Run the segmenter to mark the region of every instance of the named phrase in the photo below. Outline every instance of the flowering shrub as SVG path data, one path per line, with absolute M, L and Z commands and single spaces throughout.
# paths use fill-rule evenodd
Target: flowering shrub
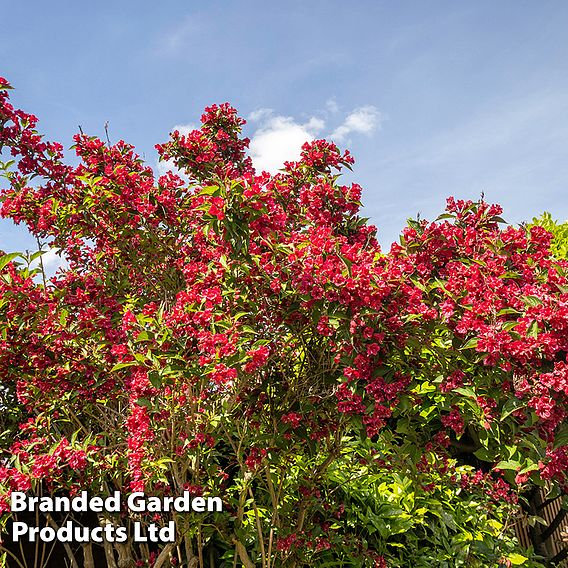
M 566 491 L 568 363 L 568 264 L 550 257 L 550 234 L 539 226 L 527 230 L 504 225 L 499 206 L 448 199 L 447 212 L 434 222 L 412 221 L 388 253 L 381 252 L 373 227 L 358 215 L 361 187 L 340 185 L 338 173 L 354 164 L 351 156 L 323 139 L 304 145 L 300 161 L 287 163 L 278 175 L 255 172 L 246 153 L 248 140 L 240 137 L 243 121 L 228 104 L 206 108 L 201 128 L 184 136 L 177 132 L 157 150 L 186 176 L 169 173 L 157 178 L 126 142 L 109 145 L 80 133 L 74 138 L 78 166 L 65 164 L 61 144 L 45 142 L 36 130 L 37 118 L 10 106 L 7 81 L 0 79 L 0 146 L 5 156 L 1 215 L 25 224 L 40 242 L 56 248 L 70 265 L 49 279 L 25 257 L 10 253 L 0 260 L 0 369 L 5 409 L 1 475 L 3 521 L 9 521 L 9 491 L 20 490 L 42 494 L 144 491 L 148 494 L 221 496 L 226 510 L 211 515 L 167 513 L 137 517 L 142 523 L 176 521 L 177 542 L 153 547 L 131 543 L 104 546 L 107 566 L 206 566 L 479 566 L 540 565 L 515 543 L 511 517 L 526 488 L 550 481 L 554 492 Z M 129 515 L 100 514 L 97 523 L 129 526 Z M 93 553 L 88 544 L 81 551 L 68 547 L 67 554 L 88 566 Z

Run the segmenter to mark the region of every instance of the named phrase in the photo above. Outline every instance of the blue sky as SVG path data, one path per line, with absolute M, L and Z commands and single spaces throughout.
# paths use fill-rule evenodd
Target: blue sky
M 40 131 L 69 147 L 79 124 L 87 134 L 104 135 L 104 123 L 109 120 L 111 141 L 123 139 L 131 143 L 156 168 L 155 143 L 164 142 L 172 127 L 196 125 L 205 105 L 229 100 L 249 122 L 246 132 L 253 140 L 252 153 L 258 166 L 274 169 L 283 158 L 293 159 L 303 138 L 330 137 L 351 150 L 356 159 L 355 171 L 347 178 L 363 185 L 364 214 L 379 228 L 379 240 L 386 246 L 396 239 L 408 216 L 436 217 L 443 209 L 447 195 L 476 199 L 483 190 L 487 200 L 503 205 L 507 221 L 520 222 L 549 209 L 557 220 L 568 218 L 568 38 L 568 3 L 564 1 L 363 1 L 349 3 L 334 1 L 194 1 L 1 2 L 4 24 L 0 40 L 0 71 L 16 88 L 12 95 L 14 104 L 40 117 Z M 22 230 L 3 220 L 0 224 L 0 248 L 9 251 L 35 247 Z

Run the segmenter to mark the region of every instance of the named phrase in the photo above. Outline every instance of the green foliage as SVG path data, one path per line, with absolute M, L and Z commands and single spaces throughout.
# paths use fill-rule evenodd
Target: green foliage
M 554 256 L 559 259 L 568 259 L 568 221 L 561 223 L 557 221 L 553 220 L 551 213 L 545 212 L 539 217 L 534 217 L 530 226 L 540 226 L 552 233 L 553 237 L 550 248 L 551 251 Z

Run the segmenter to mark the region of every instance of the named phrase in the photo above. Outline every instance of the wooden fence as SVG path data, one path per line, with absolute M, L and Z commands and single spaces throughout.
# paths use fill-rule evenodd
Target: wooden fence
M 539 527 L 533 528 L 529 525 L 527 513 L 522 513 L 515 526 L 515 531 L 521 545 L 527 549 L 534 542 L 534 538 L 541 543 L 541 549 L 547 558 L 560 558 L 564 551 L 568 551 L 568 511 L 561 509 L 561 499 L 545 500 L 544 491 L 540 491 L 534 501 L 532 513 L 545 521 L 544 525 L 539 522 Z M 564 568 L 568 568 L 568 557 L 554 565 Z

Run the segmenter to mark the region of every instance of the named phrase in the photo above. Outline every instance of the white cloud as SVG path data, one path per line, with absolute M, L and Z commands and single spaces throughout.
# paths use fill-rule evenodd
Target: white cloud
M 316 134 L 323 130 L 325 126 L 325 121 L 319 118 L 315 117 L 311 117 L 308 122 L 303 126 L 308 132 Z
M 333 131 L 330 137 L 337 141 L 344 141 L 350 133 L 355 133 L 370 134 L 379 126 L 382 119 L 382 115 L 377 108 L 371 105 L 367 105 L 354 110 L 349 114 L 341 125 Z
M 291 117 L 276 115 L 272 109 L 264 108 L 257 109 L 249 115 L 249 121 L 259 124 L 250 141 L 250 155 L 257 170 L 275 173 L 282 168 L 285 161 L 294 161 L 299 159 L 302 145 L 307 141 L 312 141 L 317 136 L 327 137 L 322 132 L 327 125 L 320 115 L 328 116 L 339 113 L 340 108 L 334 98 L 327 100 L 324 109 L 317 113 L 319 116 L 312 116 L 307 121 L 302 123 Z M 371 134 L 380 124 L 382 116 L 376 107 L 367 105 L 355 109 L 345 117 L 344 121 L 327 136 L 338 142 L 345 141 L 349 134 Z
M 305 142 L 313 140 L 315 135 L 325 127 L 324 121 L 316 117 L 311 117 L 305 124 L 300 124 L 291 117 L 275 115 L 268 109 L 261 109 L 252 113 L 249 118 L 263 121 L 252 137 L 250 144 L 250 155 L 257 171 L 267 171 L 271 173 L 276 173 L 282 168 L 285 161 L 294 161 L 300 159 L 301 147 Z

